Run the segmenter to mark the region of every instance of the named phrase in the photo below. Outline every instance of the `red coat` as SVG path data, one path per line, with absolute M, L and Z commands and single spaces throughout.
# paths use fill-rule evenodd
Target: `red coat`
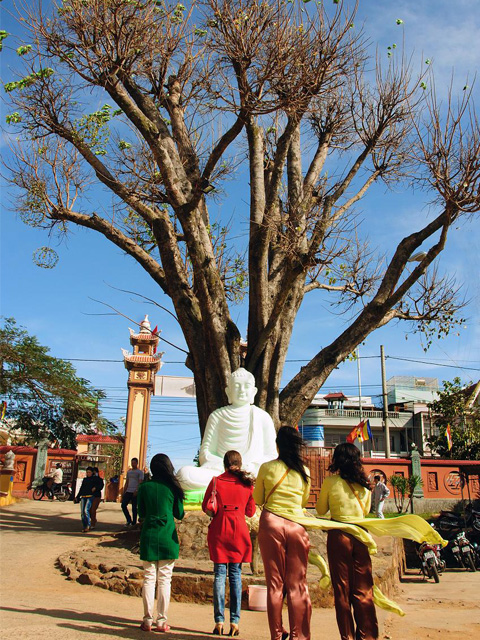
M 210 523 L 207 538 L 210 556 L 211 560 L 216 563 L 233 563 L 252 562 L 252 547 L 249 532 L 244 516 L 252 517 L 255 512 L 255 503 L 252 496 L 253 486 L 248 487 L 242 484 L 235 475 L 225 472 L 216 478 L 217 501 L 218 507 L 216 514 Z M 213 479 L 207 489 L 201 506 L 204 511 L 213 487 Z

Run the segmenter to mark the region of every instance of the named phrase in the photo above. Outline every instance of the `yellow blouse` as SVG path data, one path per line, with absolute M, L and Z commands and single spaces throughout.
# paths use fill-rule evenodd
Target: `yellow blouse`
M 270 496 L 264 508 L 269 511 L 277 515 L 284 517 L 299 515 L 303 516 L 303 508 L 308 502 L 310 491 L 310 479 L 306 483 L 297 471 L 291 470 L 281 483 Z M 259 505 L 263 505 L 266 498 L 271 490 L 282 477 L 287 469 L 287 465 L 282 461 L 277 459 L 262 464 L 258 472 L 253 495 L 255 502 Z M 310 475 L 309 471 L 305 466 L 305 470 L 308 476 Z
M 356 483 L 352 483 L 353 491 L 347 482 L 338 475 L 332 475 L 324 479 L 316 506 L 317 513 L 322 516 L 329 512 L 332 520 L 339 522 L 347 522 L 354 523 L 363 520 L 370 511 L 371 503 L 371 491 Z

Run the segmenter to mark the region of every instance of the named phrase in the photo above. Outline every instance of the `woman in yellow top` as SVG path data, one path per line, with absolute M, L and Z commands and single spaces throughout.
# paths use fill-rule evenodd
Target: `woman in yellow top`
M 376 640 L 378 636 L 378 625 L 373 596 L 373 582 L 371 558 L 367 546 L 351 534 L 339 529 L 328 530 L 327 551 L 334 594 L 337 623 L 342 640 Z M 359 449 L 354 444 L 344 443 L 335 448 L 329 471 L 336 474 L 325 478 L 316 507 L 318 514 L 324 516 L 329 510 L 333 521 L 354 523 L 362 521 L 370 511 L 371 499 L 370 484 L 361 462 Z
M 306 578 L 307 567 L 310 544 L 308 534 L 304 527 L 290 519 L 303 515 L 303 508 L 308 501 L 310 490 L 309 470 L 303 465 L 302 456 L 304 442 L 297 430 L 291 427 L 282 427 L 278 432 L 276 441 L 279 458 L 263 464 L 259 470 L 253 496 L 257 505 L 265 505 L 260 519 L 258 539 L 264 565 L 267 587 L 267 610 L 271 640 L 286 640 L 289 635 L 282 624 L 282 609 L 284 596 L 286 593 L 291 637 L 297 640 L 310 640 L 311 605 Z

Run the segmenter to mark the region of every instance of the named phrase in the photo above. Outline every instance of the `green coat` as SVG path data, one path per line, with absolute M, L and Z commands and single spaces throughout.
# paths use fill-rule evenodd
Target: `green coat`
M 153 562 L 158 560 L 177 559 L 179 555 L 179 543 L 175 525 L 174 517 L 180 520 L 184 517 L 183 502 L 175 498 L 173 491 L 163 482 L 153 479 L 143 483 L 139 487 L 137 497 L 138 513 L 142 526 L 140 540 L 140 556 L 142 560 Z

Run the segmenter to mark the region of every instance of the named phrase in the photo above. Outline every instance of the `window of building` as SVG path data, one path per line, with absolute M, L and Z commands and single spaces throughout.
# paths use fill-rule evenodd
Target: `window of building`
M 348 434 L 338 433 L 340 432 L 334 433 L 325 433 L 324 441 L 325 447 L 334 447 L 339 444 L 343 443 L 347 441 L 346 439 Z
M 343 399 L 335 399 L 333 400 L 329 399 L 328 402 L 328 409 L 337 410 L 343 410 L 344 406 L 344 402 Z

